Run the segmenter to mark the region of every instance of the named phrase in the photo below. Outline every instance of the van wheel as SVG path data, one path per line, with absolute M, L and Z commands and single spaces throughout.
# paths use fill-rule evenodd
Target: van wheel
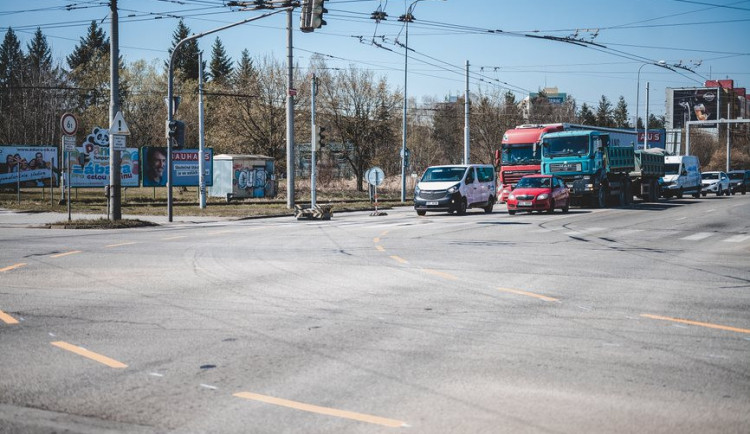
M 419 216 L 423 216 L 426 215 L 426 211 L 422 210 L 417 210 L 416 212 Z
M 485 207 L 483 208 L 485 213 L 490 214 L 488 213 L 492 213 L 494 205 L 494 200 L 493 198 L 489 198 L 489 204 Z
M 683 190 L 681 189 L 679 189 L 677 194 L 677 198 L 680 199 L 684 198 L 683 197 Z
M 459 209 L 458 207 L 457 214 L 460 215 L 465 215 L 467 210 L 467 203 L 466 198 L 462 198 L 459 204 Z

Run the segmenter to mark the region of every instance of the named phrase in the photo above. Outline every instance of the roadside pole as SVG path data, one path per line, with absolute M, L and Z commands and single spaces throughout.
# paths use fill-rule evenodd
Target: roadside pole
M 312 74 L 311 93 L 311 176 L 311 208 L 315 208 L 316 202 L 316 153 L 320 144 L 319 145 L 316 124 L 316 106 L 317 80 L 315 74 Z
M 198 60 L 199 70 L 199 150 L 198 155 L 199 177 L 199 209 L 206 209 L 206 186 L 204 169 L 205 169 L 204 157 L 205 143 L 204 118 L 204 104 L 203 100 L 204 94 L 204 81 L 202 63 L 202 51 L 200 51 Z

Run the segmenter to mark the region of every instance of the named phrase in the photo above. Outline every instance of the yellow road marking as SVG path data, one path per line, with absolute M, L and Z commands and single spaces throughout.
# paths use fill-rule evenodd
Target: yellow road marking
M 55 342 L 51 342 L 52 345 L 74 353 L 98 362 L 113 368 L 126 368 L 126 365 L 118 361 L 71 344 L 61 341 L 57 341 Z
M 187 236 L 174 236 L 172 237 L 162 238 L 163 241 L 179 239 L 183 238 L 187 238 Z
M 319 406 L 263 395 L 247 392 L 233 393 L 235 397 L 262 402 L 308 412 L 332 416 L 380 425 L 393 428 L 407 426 L 405 422 L 397 420 L 343 410 L 332 408 Z
M 408 261 L 400 257 L 395 255 L 391 255 L 390 257 L 395 260 L 403 264 L 407 264 L 408 262 Z
M 458 280 L 458 277 L 449 273 L 447 273 L 435 270 L 429 269 L 423 269 L 424 272 L 438 276 L 446 279 L 453 280 Z
M 137 244 L 137 242 L 123 242 L 123 243 L 107 245 L 105 246 L 106 248 L 117 247 L 128 245 Z
M 16 324 L 20 323 L 16 319 L 0 310 L 0 320 L 1 320 L 7 324 Z
M 506 288 L 498 288 L 499 292 L 500 291 L 527 296 L 537 298 L 546 301 L 559 301 L 558 299 L 530 292 L 512 289 Z
M 387 230 L 384 231 L 379 235 L 384 236 L 390 232 Z
M 641 314 L 642 317 L 659 320 L 669 321 L 674 322 L 711 328 L 742 333 L 750 334 L 750 329 L 745 329 L 733 327 L 714 324 L 694 321 L 676 318 L 647 314 Z
M 377 250 L 382 252 L 385 251 L 385 248 L 379 245 L 377 245 L 376 248 Z
M 374 243 L 378 243 L 380 242 L 380 238 L 379 237 L 375 237 L 374 239 L 373 237 L 373 241 Z
M 74 254 L 82 253 L 83 252 L 79 250 L 75 250 L 73 251 L 72 251 L 51 255 L 51 258 L 57 258 Z
M 26 263 L 18 263 L 4 268 L 0 268 L 0 272 L 4 272 L 8 271 L 25 266 L 28 264 Z

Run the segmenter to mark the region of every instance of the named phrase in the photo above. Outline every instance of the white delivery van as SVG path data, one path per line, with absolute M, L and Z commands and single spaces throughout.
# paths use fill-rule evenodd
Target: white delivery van
M 496 178 L 494 166 L 490 165 L 471 164 L 469 165 L 446 165 L 429 167 L 424 173 L 415 189 L 414 196 L 414 207 L 418 215 L 425 215 L 427 211 L 439 211 L 451 213 L 465 214 L 468 208 L 483 208 L 486 213 L 491 213 L 496 199 Z
M 665 156 L 665 176 L 660 179 L 662 195 L 667 198 L 673 197 L 682 198 L 683 194 L 691 194 L 695 198 L 699 198 L 701 193 L 701 177 L 700 164 L 697 156 Z

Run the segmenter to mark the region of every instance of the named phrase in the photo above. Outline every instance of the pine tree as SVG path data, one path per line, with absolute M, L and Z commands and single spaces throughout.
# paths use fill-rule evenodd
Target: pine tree
M 612 115 L 612 104 L 605 95 L 602 95 L 596 113 L 596 125 L 603 127 L 610 127 L 614 126 L 614 123 Z
M 5 35 L 2 45 L 0 45 L 0 85 L 8 85 L 20 82 L 23 73 L 24 65 L 24 56 L 20 47 L 20 43 L 14 31 L 9 27 Z
M 221 83 L 226 81 L 230 76 L 232 72 L 232 60 L 228 57 L 224 47 L 219 37 L 217 37 L 212 48 L 212 58 L 210 64 L 210 74 L 211 80 Z
M 613 112 L 613 116 L 614 126 L 620 128 L 631 128 L 628 120 L 628 113 L 627 104 L 623 96 L 620 96 L 618 103 Z
M 181 45 L 175 56 L 175 60 L 173 65 L 175 74 L 184 79 L 197 80 L 199 76 L 198 64 L 199 46 L 195 39 Z M 169 50 L 169 56 L 171 57 L 172 53 L 179 42 L 189 36 L 191 31 L 184 23 L 182 19 L 178 23 L 178 25 L 173 34 L 173 39 L 172 46 Z M 205 72 L 205 62 L 201 66 Z M 168 69 L 169 63 L 169 59 L 165 65 Z
M 242 83 L 247 83 L 257 75 L 256 69 L 247 49 L 245 49 L 241 52 L 241 56 L 236 69 L 234 72 L 234 81 L 239 84 Z
M 596 116 L 588 105 L 584 102 L 581 107 L 578 117 L 578 123 L 585 125 L 596 125 L 597 121 Z
M 103 29 L 97 26 L 96 21 L 92 21 L 85 38 L 81 36 L 79 44 L 74 49 L 73 53 L 67 57 L 68 65 L 71 71 L 85 67 L 95 58 L 100 58 L 109 53 L 109 39 L 105 37 Z
M 33 74 L 40 75 L 46 71 L 50 71 L 52 68 L 52 54 L 46 38 L 43 34 L 40 28 L 37 28 L 33 38 L 27 45 L 27 49 L 28 53 L 27 58 Z

